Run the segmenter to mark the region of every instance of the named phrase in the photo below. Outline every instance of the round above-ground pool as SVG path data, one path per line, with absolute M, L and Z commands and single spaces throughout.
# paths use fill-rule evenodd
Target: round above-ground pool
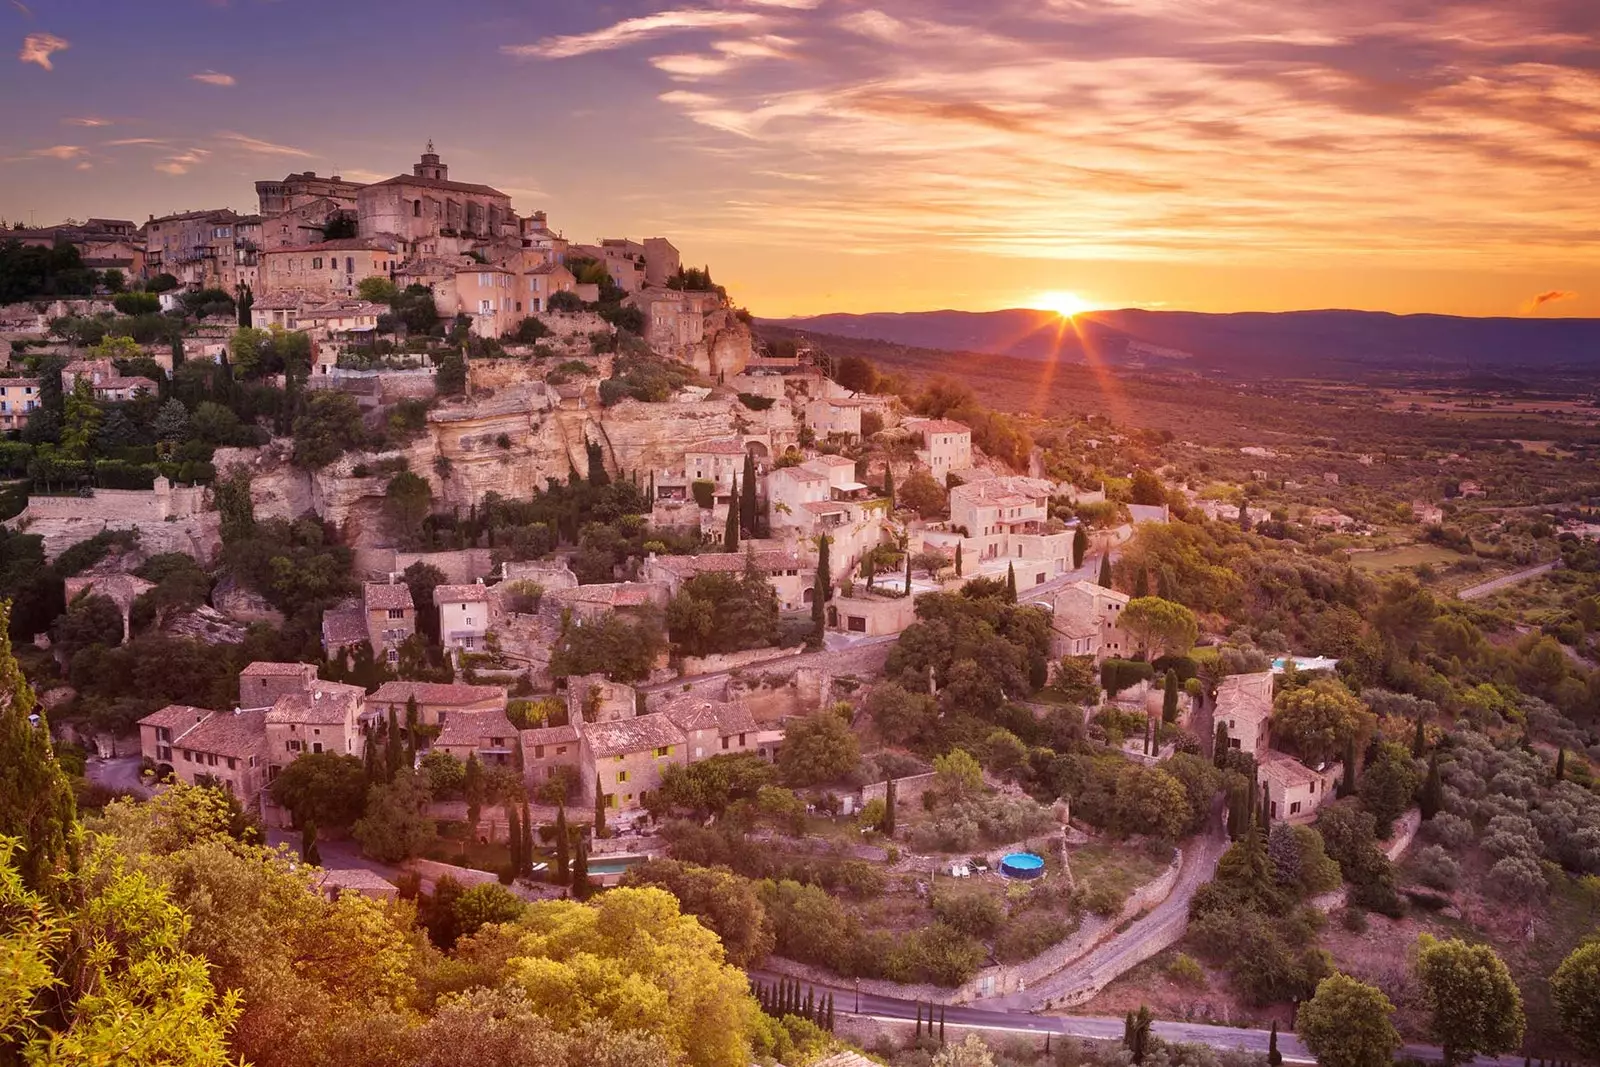
M 1044 860 L 1034 853 L 1020 852 L 1005 855 L 1000 862 L 1000 871 L 1004 876 L 1025 880 L 1041 877 L 1045 873 Z

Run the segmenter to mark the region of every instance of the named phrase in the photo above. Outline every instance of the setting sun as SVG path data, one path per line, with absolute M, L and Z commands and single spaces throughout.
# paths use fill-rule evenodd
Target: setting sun
M 1071 318 L 1086 312 L 1096 310 L 1095 306 L 1079 294 L 1071 291 L 1047 291 L 1037 295 L 1029 306 L 1035 309 L 1054 312 L 1064 318 Z

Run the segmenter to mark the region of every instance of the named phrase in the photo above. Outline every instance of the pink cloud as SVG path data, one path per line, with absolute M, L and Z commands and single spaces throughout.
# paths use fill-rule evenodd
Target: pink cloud
M 237 85 L 237 81 L 232 75 L 212 70 L 207 70 L 191 75 L 191 80 L 218 87 L 231 87 Z
M 20 62 L 36 64 L 47 71 L 54 69 L 51 57 L 54 53 L 70 49 L 70 41 L 53 34 L 40 32 L 26 35 L 19 57 Z

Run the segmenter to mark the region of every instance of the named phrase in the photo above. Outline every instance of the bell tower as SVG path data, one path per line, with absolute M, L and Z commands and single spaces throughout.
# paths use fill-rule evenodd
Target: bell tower
M 441 163 L 439 155 L 435 151 L 434 144 L 431 139 L 427 142 L 426 149 L 418 162 L 413 168 L 414 177 L 441 180 L 448 180 L 448 166 Z

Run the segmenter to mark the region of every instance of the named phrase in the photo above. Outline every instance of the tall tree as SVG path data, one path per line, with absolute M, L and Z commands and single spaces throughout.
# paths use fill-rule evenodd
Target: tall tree
M 963 557 L 962 544 L 958 540 L 954 558 L 955 575 L 959 578 L 963 576 Z
M 1430 754 L 1426 776 L 1419 791 L 1418 799 L 1421 816 L 1424 821 L 1430 820 L 1443 808 L 1443 789 L 1437 751 Z
M 1564 781 L 1565 777 L 1566 761 L 1565 748 L 1563 747 L 1558 750 L 1558 757 L 1555 766 L 1555 780 L 1558 782 Z
M 1421 759 L 1426 749 L 1425 721 L 1423 716 L 1419 714 L 1417 720 L 1411 748 L 1411 756 L 1413 760 Z
M 306 819 L 303 825 L 300 851 L 303 862 L 315 866 L 321 866 L 320 851 L 317 844 L 317 827 L 314 820 Z
M 735 476 L 731 489 L 725 526 L 725 532 L 724 551 L 729 552 L 737 552 L 739 547 L 740 525 L 740 488 L 738 478 Z
M 74 794 L 69 779 L 55 758 L 44 713 L 36 711 L 35 695 L 15 659 L 9 637 L 11 602 L 0 600 L 0 836 L 18 840 L 20 854 L 8 858 L 19 870 L 24 888 L 50 896 L 52 874 L 73 862 L 71 836 L 76 814 Z
M 585 839 L 580 835 L 577 842 L 576 851 L 571 874 L 572 892 L 575 899 L 582 901 L 589 897 L 591 889 L 588 872 L 588 847 Z
M 1014 564 L 1008 563 L 1005 598 L 1007 603 L 1014 604 L 1017 602 L 1017 596 L 1018 592 Z
M 1179 681 L 1175 670 L 1169 668 L 1164 678 L 1162 713 L 1162 721 L 1166 723 L 1175 723 L 1179 716 Z
M 745 534 L 751 537 L 761 537 L 759 509 L 757 490 L 757 479 L 753 455 L 746 451 L 739 501 L 740 523 Z
M 399 724 L 396 710 L 391 705 L 388 715 L 385 754 L 386 779 L 392 781 L 402 764 L 403 754 Z
M 564 804 L 558 807 L 557 821 L 555 825 L 556 843 L 556 863 L 555 878 L 556 884 L 567 885 L 570 879 L 569 858 L 569 833 Z
M 884 494 L 888 502 L 890 512 L 894 512 L 896 499 L 895 492 L 895 485 L 892 467 L 886 466 L 885 473 L 885 477 Z
M 603 789 L 600 776 L 597 772 L 595 779 L 595 792 L 593 826 L 593 834 L 597 840 L 606 836 L 606 819 L 607 795 Z
M 822 647 L 826 628 L 826 603 L 831 594 L 830 551 L 832 539 L 824 533 L 816 538 L 818 557 L 817 569 L 814 581 L 812 602 L 813 644 L 818 648 Z
M 507 840 L 509 856 L 509 876 L 513 880 L 520 875 L 524 867 L 523 842 L 520 814 L 515 804 L 507 803 L 503 809 L 507 824 Z
M 1089 545 L 1088 535 L 1081 522 L 1075 529 L 1072 548 L 1073 554 L 1073 564 L 1074 570 L 1081 568 Z
M 1097 584 L 1104 588 L 1112 588 L 1112 571 L 1109 550 L 1102 555 L 1100 565 Z
M 521 815 L 521 843 L 522 867 L 520 874 L 527 877 L 531 877 L 533 864 L 534 848 L 530 803 L 525 799 L 522 804 Z
M 1488 945 L 1470 945 L 1458 939 L 1440 941 L 1425 933 L 1419 936 L 1416 969 L 1431 1013 L 1431 1035 L 1440 1043 L 1446 1067 L 1454 1067 L 1481 1055 L 1495 1055 L 1515 1049 L 1523 1039 L 1526 1024 L 1521 995 L 1502 959 Z
M 477 759 L 475 752 L 470 752 L 464 770 L 462 786 L 463 796 L 466 803 L 470 837 L 476 841 L 481 816 L 482 806 L 486 799 L 486 785 L 482 765 Z
M 1591 1057 L 1600 1059 L 1600 939 L 1591 938 L 1571 953 L 1551 976 L 1549 985 L 1562 1029 Z
M 885 812 L 880 828 L 884 835 L 893 838 L 895 831 L 897 791 L 895 780 L 891 778 L 886 782 L 885 797 Z
M 1342 974 L 1336 973 L 1319 981 L 1313 997 L 1302 1005 L 1296 1017 L 1297 1033 L 1322 1067 L 1386 1067 L 1401 1044 L 1401 1039 L 1390 1019 L 1396 1009 L 1381 990 Z
M 1135 568 L 1132 596 L 1136 599 L 1149 597 L 1149 582 L 1147 569 L 1143 566 L 1139 566 Z
M 907 596 L 911 595 L 912 587 L 912 555 L 908 549 L 905 554 L 905 586 L 904 591 Z

